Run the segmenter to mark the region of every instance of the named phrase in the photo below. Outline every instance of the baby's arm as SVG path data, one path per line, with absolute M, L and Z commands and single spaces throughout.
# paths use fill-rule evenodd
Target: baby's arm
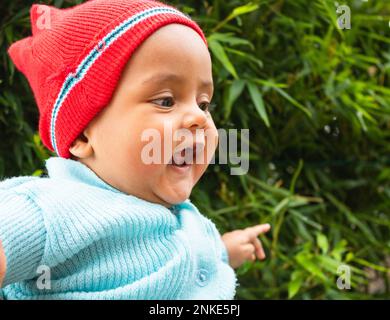
M 241 265 L 246 261 L 249 260 L 253 261 L 257 258 L 262 260 L 266 257 L 261 243 L 258 237 L 261 234 L 269 231 L 271 227 L 269 224 L 261 224 L 254 226 L 250 227 L 240 230 L 236 230 L 226 233 L 222 236 L 222 240 L 227 248 L 229 259 L 229 263 L 232 268 L 237 268 Z
M 44 251 L 46 236 L 46 232 L 42 213 L 40 209 L 28 195 L 21 191 L 19 192 L 14 191 L 12 187 L 7 189 L 3 188 L 6 184 L 0 183 L 0 287 L 4 287 L 10 284 L 21 281 L 31 279 L 36 276 L 38 267 L 42 258 Z
M 0 289 L 2 286 L 3 280 L 5 276 L 6 270 L 6 259 L 2 245 L 1 240 L 0 241 Z

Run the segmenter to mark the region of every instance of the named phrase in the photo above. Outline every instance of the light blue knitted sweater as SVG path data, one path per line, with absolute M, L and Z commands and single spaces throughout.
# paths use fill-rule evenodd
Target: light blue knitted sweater
M 126 194 L 108 185 L 86 166 L 74 160 L 53 157 L 45 161 L 49 176 L 41 178 L 27 176 L 11 178 L 0 182 L 0 234 L 7 260 L 7 273 L 0 294 L 4 299 L 234 299 L 237 281 L 234 270 L 229 266 L 227 251 L 213 222 L 199 213 L 196 207 L 188 200 L 169 209 Z M 39 286 L 37 280 L 43 276 L 46 287 Z

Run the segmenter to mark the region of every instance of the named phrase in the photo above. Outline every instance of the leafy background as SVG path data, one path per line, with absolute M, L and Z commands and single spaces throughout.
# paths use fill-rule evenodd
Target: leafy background
M 179 0 L 166 2 L 187 13 L 200 24 L 207 36 L 212 57 L 215 92 L 213 101 L 217 106 L 213 115 L 218 128 L 250 129 L 250 152 L 241 156 L 249 157 L 250 165 L 248 175 L 230 176 L 231 165 L 211 165 L 193 192 L 192 199 L 202 212 L 214 221 L 221 233 L 259 223 L 270 222 L 273 231 L 262 239 L 268 256 L 266 261 L 247 262 L 237 270 L 240 284 L 236 297 L 242 299 L 388 299 L 390 295 L 390 13 L 390 1 L 344 1 L 351 9 L 352 29 L 343 31 L 337 28 L 337 2 L 329 0 L 288 0 L 220 1 Z M 3 0 L 1 4 L 0 43 L 0 178 L 24 175 L 40 175 L 44 173 L 44 160 L 53 154 L 43 147 L 38 134 L 38 114 L 32 93 L 24 76 L 16 71 L 6 52 L 11 43 L 30 34 L 29 9 L 33 1 Z M 337 287 L 339 265 L 348 265 L 351 271 L 351 289 L 342 290 Z M 68 7 L 83 1 L 39 1 L 59 7 Z

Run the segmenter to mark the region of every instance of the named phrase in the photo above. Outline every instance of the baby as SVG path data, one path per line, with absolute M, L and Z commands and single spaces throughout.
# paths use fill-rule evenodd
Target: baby
M 14 43 L 8 51 L 17 68 L 27 77 L 40 111 L 39 131 L 43 144 L 59 156 L 46 159 L 47 177 L 15 177 L 0 182 L 0 295 L 4 299 L 233 299 L 238 285 L 234 270 L 248 260 L 264 259 L 265 255 L 258 236 L 271 228 L 266 223 L 226 233 L 221 237 L 214 223 L 199 212 L 189 199 L 192 189 L 205 171 L 217 147 L 218 133 L 208 108 L 213 95 L 212 66 L 205 36 L 196 23 L 174 7 L 153 0 L 92 0 L 68 9 L 63 9 L 42 5 L 33 5 L 31 9 L 32 36 Z M 147 144 L 143 136 L 148 128 L 157 131 L 163 140 L 160 152 L 168 155 L 169 162 L 147 163 L 142 155 Z M 185 129 L 195 141 L 184 143 L 167 134 L 167 128 L 175 132 Z M 194 157 L 203 161 L 188 161 L 187 150 L 192 150 Z

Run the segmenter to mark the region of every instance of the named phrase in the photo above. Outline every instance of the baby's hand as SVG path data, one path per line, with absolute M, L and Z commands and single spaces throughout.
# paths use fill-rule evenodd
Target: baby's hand
M 240 230 L 236 230 L 223 234 L 221 237 L 227 249 L 229 257 L 229 263 L 232 268 L 237 268 L 243 264 L 247 260 L 255 261 L 256 257 L 262 260 L 266 257 L 261 243 L 259 239 L 258 240 L 258 235 L 269 231 L 271 227 L 269 224 L 260 224 Z

